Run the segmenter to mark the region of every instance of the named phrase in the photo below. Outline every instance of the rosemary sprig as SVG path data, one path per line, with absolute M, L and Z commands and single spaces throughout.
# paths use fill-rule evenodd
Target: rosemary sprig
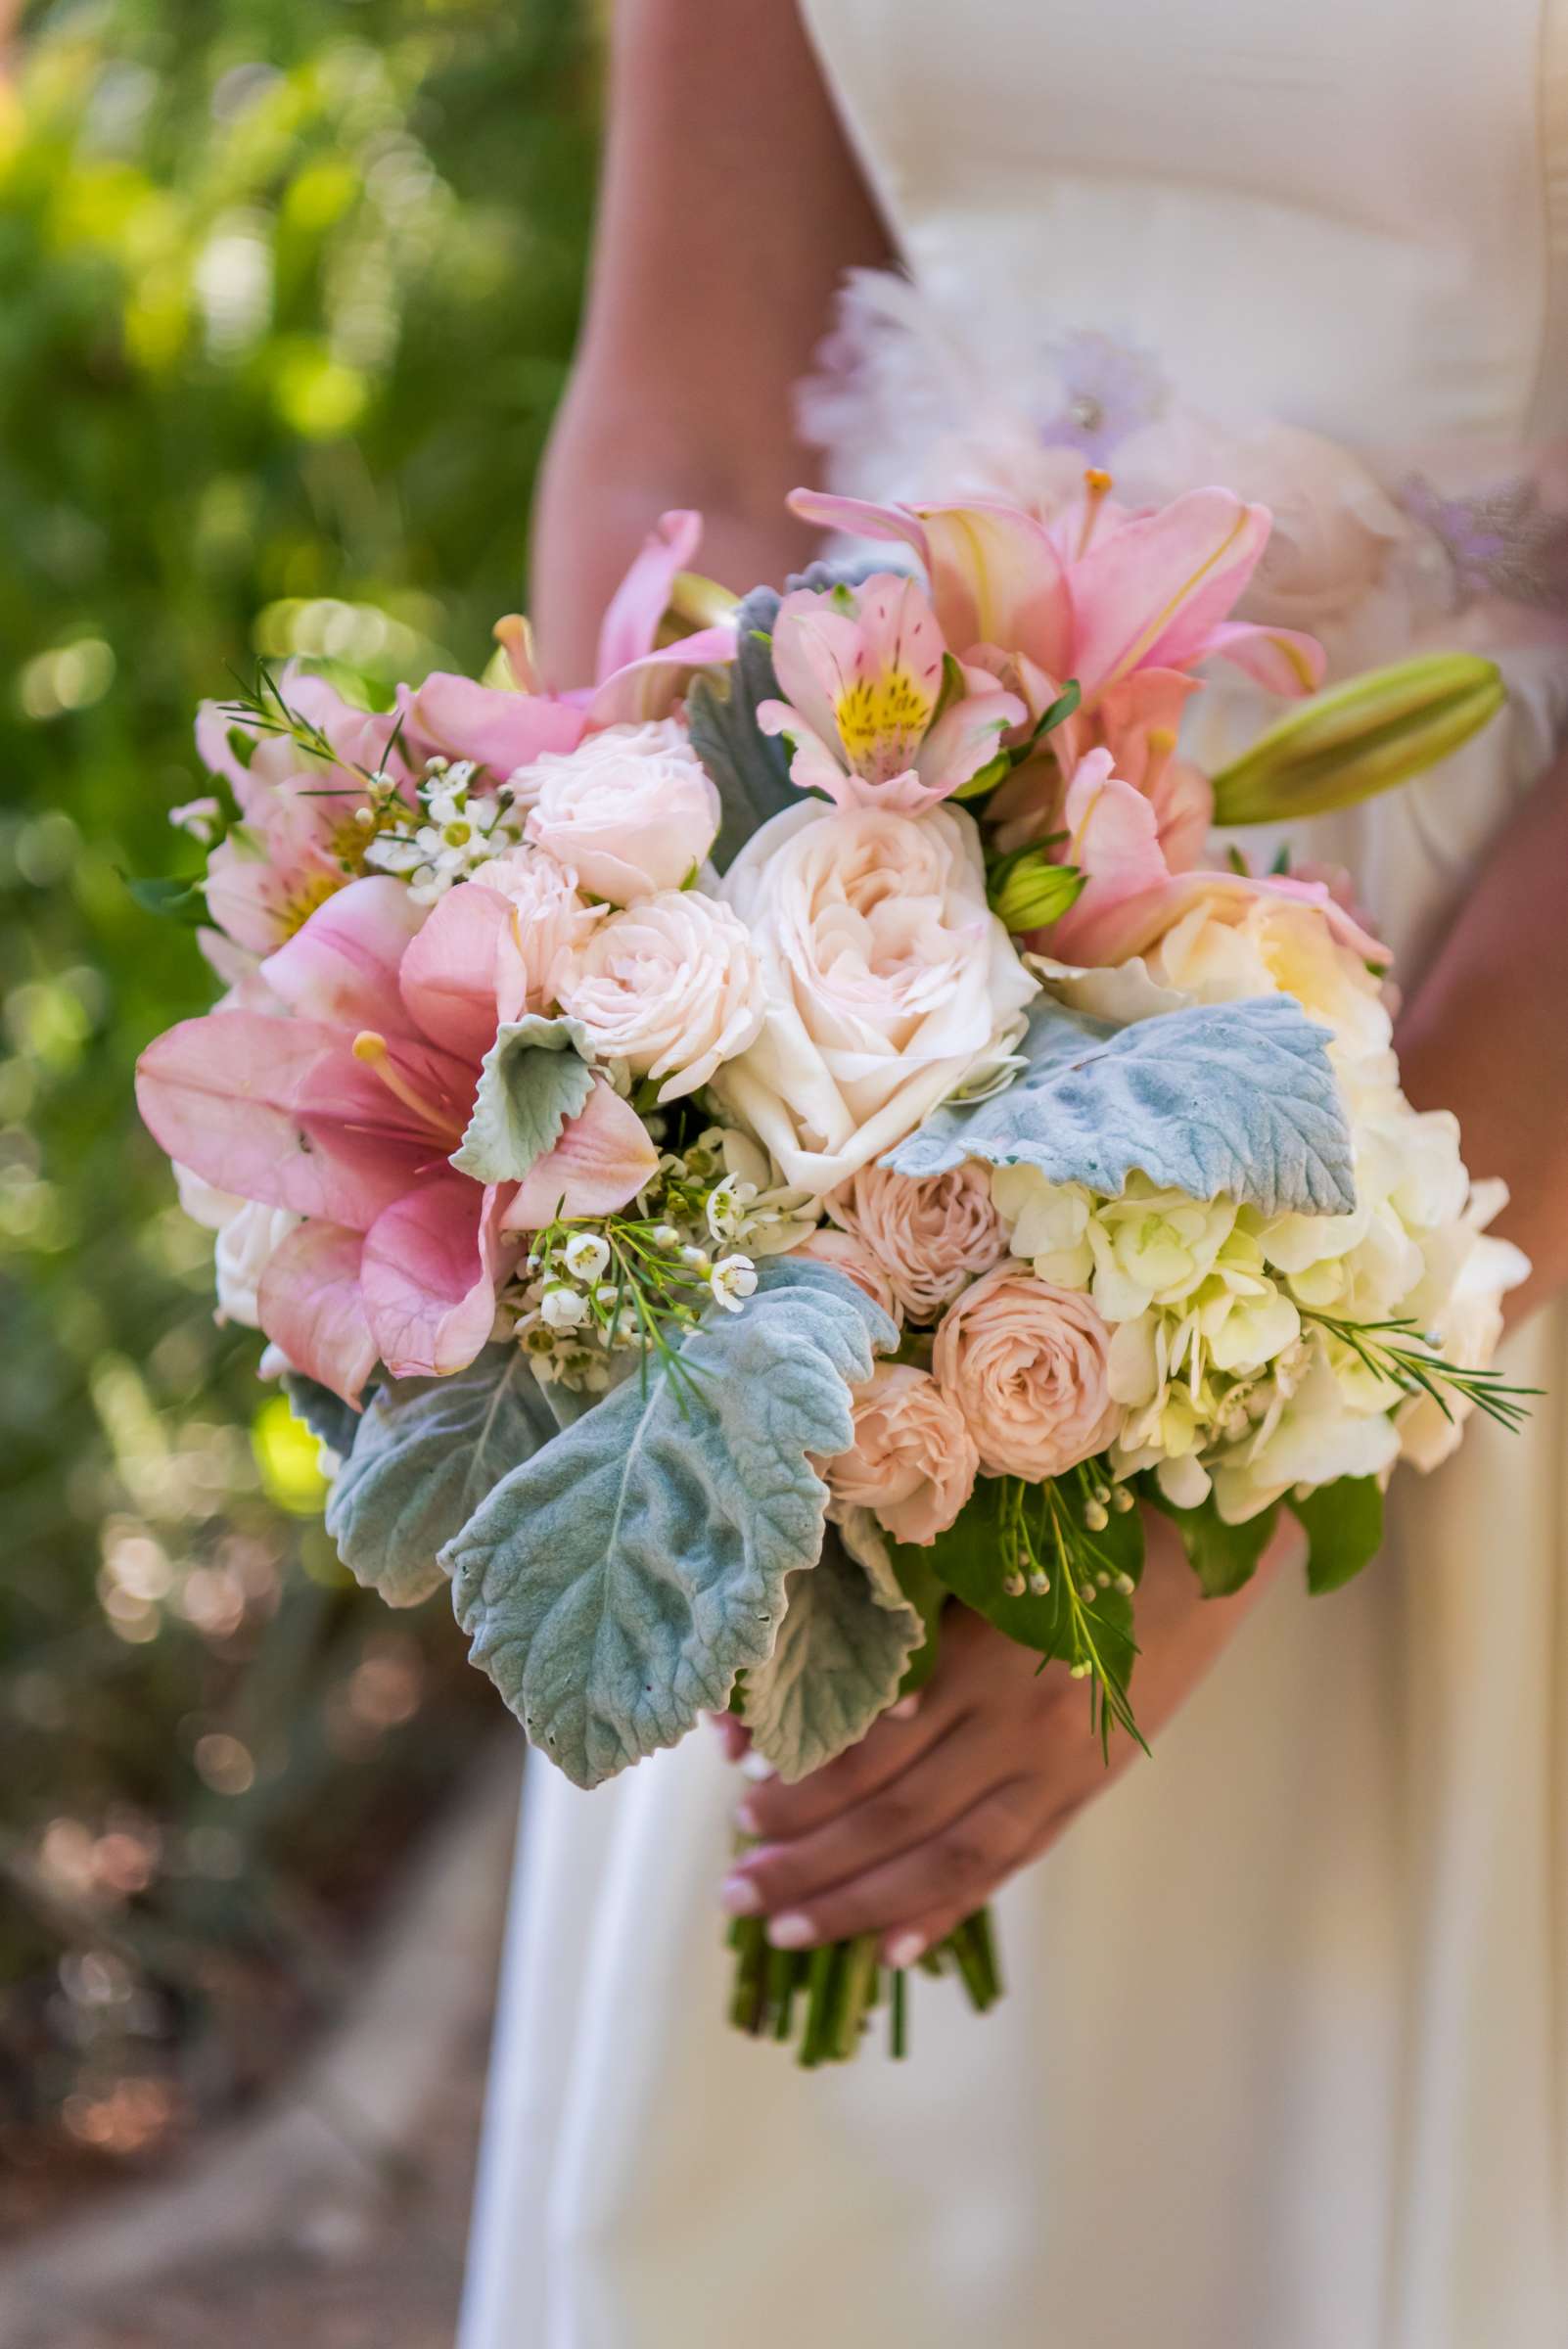
M 1470 1368 L 1444 1359 L 1427 1340 L 1418 1322 L 1407 1316 L 1361 1323 L 1314 1309 L 1299 1307 L 1302 1318 L 1350 1350 L 1371 1373 L 1410 1394 L 1425 1393 L 1450 1422 L 1454 1417 L 1449 1395 L 1458 1396 L 1510 1432 L 1517 1432 L 1529 1415 L 1528 1399 L 1544 1391 L 1510 1382 L 1496 1370 Z
M 1013 1593 L 1051 1598 L 1052 1652 L 1065 1658 L 1073 1676 L 1089 1681 L 1091 1723 L 1107 1754 L 1113 1727 L 1121 1727 L 1144 1751 L 1148 1750 L 1130 1708 L 1126 1674 L 1115 1658 L 1115 1644 L 1127 1639 L 1132 1655 L 1136 1644 L 1101 1611 L 1101 1593 L 1111 1589 L 1128 1596 L 1131 1580 L 1096 1537 L 1108 1522 L 1107 1504 L 1088 1462 L 1036 1486 L 1014 1478 L 1002 1480 L 1000 1518 L 1003 1555 Z

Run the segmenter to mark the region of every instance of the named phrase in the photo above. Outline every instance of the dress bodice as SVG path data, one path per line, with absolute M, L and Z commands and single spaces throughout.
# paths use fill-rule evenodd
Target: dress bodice
M 1003 495 L 1049 510 L 1088 463 L 1110 469 L 1123 503 L 1155 503 L 1214 481 L 1269 506 L 1276 523 L 1246 615 L 1306 627 L 1324 641 L 1332 680 L 1424 649 L 1472 647 L 1499 659 L 1512 694 L 1508 715 L 1415 787 L 1296 836 L 1297 852 L 1350 863 L 1409 976 L 1511 802 L 1538 778 L 1568 730 L 1568 0 L 801 0 L 836 104 L 900 249 L 902 273 L 858 273 L 801 407 L 830 486 L 872 498 Z M 1222 761 L 1273 714 L 1241 685 L 1218 678 L 1189 714 L 1186 747 L 1204 764 Z
M 1568 434 L 1568 0 L 1320 0 L 1310 10 L 1278 0 L 1186 0 L 1178 9 L 1155 0 L 988 0 L 956 10 L 945 0 L 803 0 L 837 101 L 915 277 L 935 297 L 988 290 L 993 301 L 1108 332 L 1156 352 L 1168 379 L 1205 409 L 1275 418 L 1356 445 L 1484 440 L 1519 447 Z

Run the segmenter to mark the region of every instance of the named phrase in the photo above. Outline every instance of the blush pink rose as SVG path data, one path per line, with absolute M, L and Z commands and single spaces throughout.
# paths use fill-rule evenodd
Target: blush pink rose
M 540 851 L 523 845 L 482 864 L 470 879 L 507 898 L 510 909 L 497 942 L 496 974 L 498 1016 L 505 1021 L 550 1010 L 556 998 L 557 981 L 604 919 L 604 907 L 588 905 L 578 892 L 576 873 Z
M 992 1476 L 1018 1476 L 1034 1484 L 1058 1475 L 1106 1449 L 1121 1425 L 1122 1412 L 1110 1396 L 1108 1377 L 1109 1331 L 1087 1296 L 1039 1281 L 1027 1265 L 1009 1259 L 965 1291 L 946 1314 L 936 1335 L 933 1363 L 935 1377 L 960 1409 L 978 1447 L 982 1470 Z
M 904 1314 L 917 1323 L 933 1321 L 973 1277 L 993 1267 L 1008 1253 L 1006 1239 L 992 1204 L 986 1173 L 978 1164 L 968 1163 L 940 1176 L 919 1181 L 872 1165 L 862 1168 L 826 1204 L 837 1224 L 859 1240 L 883 1270 Z
M 615 904 L 625 905 L 682 886 L 707 855 L 719 828 L 720 808 L 717 792 L 679 727 L 669 719 L 642 725 L 616 725 L 590 737 L 567 757 L 546 757 L 517 774 L 514 787 L 532 804 L 526 830 L 529 840 L 574 869 L 582 889 Z
M 825 1474 L 834 1500 L 841 1505 L 868 1507 L 895 1541 L 927 1545 L 953 1523 L 972 1492 L 979 1465 L 977 1448 L 959 1407 L 927 1371 L 908 1364 L 882 1361 L 853 1398 L 854 1440 L 851 1450 L 826 1465 Z
M 560 1009 L 583 1024 L 597 1055 L 626 1061 L 633 1073 L 661 1081 L 658 1098 L 663 1104 L 707 1085 L 718 1067 L 754 1042 L 764 1016 L 756 958 L 747 931 L 729 908 L 695 890 L 670 890 L 609 916 L 555 983 Z
M 815 1229 L 791 1253 L 831 1267 L 842 1272 L 899 1325 L 904 1313 L 886 1271 L 864 1242 L 849 1231 L 826 1224 Z

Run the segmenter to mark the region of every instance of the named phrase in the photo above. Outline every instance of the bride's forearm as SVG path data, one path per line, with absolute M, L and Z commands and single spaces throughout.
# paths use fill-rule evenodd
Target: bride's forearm
M 719 449 L 679 432 L 651 431 L 648 418 L 623 412 L 619 397 L 586 375 L 574 386 L 557 424 L 539 484 L 529 598 L 544 675 L 556 686 L 579 685 L 591 679 L 598 626 L 615 587 L 661 511 L 691 506 L 705 517 L 697 569 L 739 592 L 762 580 L 778 580 L 810 558 L 813 535 L 786 512 L 776 473 L 788 470 L 788 461 L 769 469 L 761 486 L 722 464 Z
M 1500 1175 L 1509 1185 L 1510 1204 L 1495 1227 L 1516 1242 L 1534 1261 L 1534 1278 L 1508 1301 L 1512 1320 L 1568 1283 L 1568 761 L 1565 756 L 1544 778 L 1494 848 L 1428 972 L 1403 1011 L 1397 1037 L 1407 1092 L 1417 1107 L 1450 1107 L 1461 1122 L 1466 1162 L 1476 1176 Z

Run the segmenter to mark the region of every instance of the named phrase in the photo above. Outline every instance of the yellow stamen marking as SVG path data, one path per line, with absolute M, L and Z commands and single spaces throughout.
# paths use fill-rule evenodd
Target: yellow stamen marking
M 1082 559 L 1086 552 L 1094 534 L 1100 513 L 1113 485 L 1113 476 L 1098 468 L 1087 468 L 1084 475 L 1085 504 L 1084 523 L 1078 549 L 1078 558 Z
M 1176 734 L 1169 728 L 1150 728 L 1147 739 L 1147 764 L 1141 787 L 1145 796 L 1151 797 L 1157 790 L 1176 746 Z
M 351 1049 L 355 1058 L 368 1067 L 392 1095 L 419 1118 L 438 1137 L 461 1141 L 463 1129 L 439 1106 L 421 1093 L 392 1062 L 387 1040 L 379 1032 L 363 1031 L 356 1035 Z
M 885 669 L 879 677 L 858 680 L 842 695 L 835 706 L 835 717 L 846 754 L 855 771 L 878 770 L 889 776 L 908 766 L 931 721 L 936 703 L 908 670 L 896 667 Z

